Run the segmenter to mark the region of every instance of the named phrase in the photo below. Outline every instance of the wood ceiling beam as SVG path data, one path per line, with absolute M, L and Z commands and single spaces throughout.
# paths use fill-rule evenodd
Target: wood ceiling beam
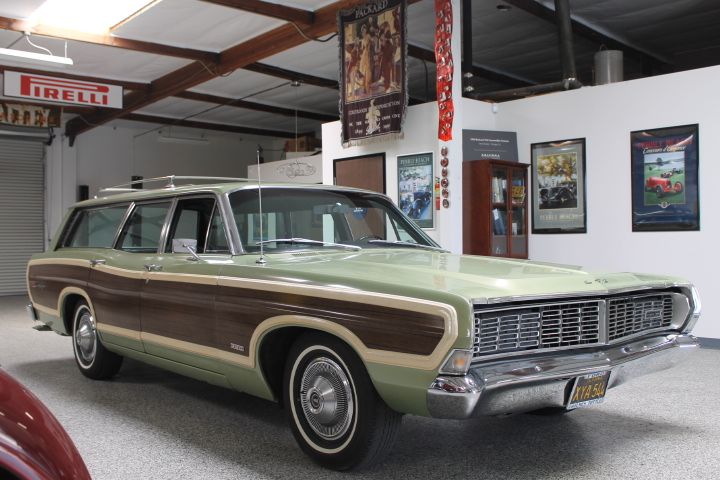
M 338 90 L 339 86 L 337 81 L 289 70 L 282 68 L 262 63 L 256 62 L 251 64 L 246 65 L 243 69 L 266 75 L 284 79 L 291 81 L 297 80 L 304 84 L 333 89 Z
M 70 40 L 97 45 L 108 46 L 129 50 L 193 60 L 211 64 L 216 63 L 219 59 L 219 53 L 179 47 L 123 38 L 111 35 L 98 35 L 41 25 L 31 26 L 27 21 L 0 16 L 0 29 L 22 33 L 27 32 L 36 35 L 51 37 L 66 40 Z
M 640 50 L 621 41 L 596 30 L 585 24 L 572 19 L 571 22 L 573 33 L 585 39 L 600 45 L 603 45 L 609 49 L 621 50 L 644 63 L 648 62 L 664 69 L 670 68 L 672 71 L 672 64 L 654 54 Z M 557 23 L 556 12 L 553 10 L 533 0 L 502 0 L 506 3 L 551 23 L 555 26 Z
M 245 100 L 236 99 L 190 91 L 179 92 L 175 97 L 233 107 L 281 115 L 291 117 L 295 117 L 304 118 L 324 122 L 336 121 L 340 117 L 331 115 L 324 114 L 274 106 Z
M 111 84 L 115 85 L 119 85 L 128 90 L 134 90 L 148 93 L 151 87 L 150 83 L 144 83 L 119 80 L 102 78 L 98 77 L 82 75 L 77 75 L 64 72 L 48 71 L 40 70 L 29 68 L 13 66 L 0 65 L 0 73 L 4 72 L 8 70 L 31 74 L 52 76 L 74 80 Z
M 314 12 L 279 4 L 256 0 L 203 0 L 203 1 L 261 15 L 278 19 L 290 22 L 294 22 L 306 25 L 312 24 L 314 20 Z
M 124 101 L 125 109 L 112 112 L 103 112 L 69 121 L 66 126 L 66 134 L 72 139 L 79 134 L 136 110 L 183 91 L 188 90 L 217 76 L 227 74 L 237 69 L 309 41 L 304 36 L 299 34 L 294 25 L 286 24 L 221 52 L 219 63 L 210 68 L 200 62 L 195 62 L 169 73 L 152 82 L 152 89 L 150 94 L 134 92 L 126 96 Z M 315 23 L 304 29 L 306 36 L 313 38 L 324 36 L 337 31 L 336 15 L 338 10 L 352 7 L 365 2 L 365 0 L 341 0 L 315 11 Z
M 161 124 L 159 125 L 177 126 L 235 133 L 284 138 L 295 138 L 296 134 L 292 132 L 254 128 L 235 125 L 221 124 L 192 120 L 178 119 L 167 117 L 134 113 L 128 113 L 121 116 L 122 119 L 143 122 Z M 301 136 L 308 133 L 297 133 Z

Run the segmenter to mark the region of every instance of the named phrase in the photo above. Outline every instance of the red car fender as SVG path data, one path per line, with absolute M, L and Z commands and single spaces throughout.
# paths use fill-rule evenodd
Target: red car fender
M 91 478 L 86 466 L 72 440 L 58 421 L 45 405 L 31 392 L 5 372 L 0 369 L 0 473 L 4 470 L 21 479 L 58 480 L 87 480 Z

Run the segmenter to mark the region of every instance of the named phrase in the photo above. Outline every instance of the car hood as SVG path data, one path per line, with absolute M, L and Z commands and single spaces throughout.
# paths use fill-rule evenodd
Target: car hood
M 329 253 L 302 251 L 291 253 L 267 255 L 266 273 L 288 280 L 300 278 L 343 287 L 378 290 L 388 293 L 406 294 L 418 289 L 455 294 L 471 300 L 488 299 L 498 299 L 502 297 L 553 295 L 559 293 L 600 294 L 618 290 L 647 286 L 660 287 L 682 281 L 678 279 L 633 273 L 593 273 L 576 266 L 550 264 L 535 261 L 463 255 L 414 249 L 384 248 L 355 252 Z

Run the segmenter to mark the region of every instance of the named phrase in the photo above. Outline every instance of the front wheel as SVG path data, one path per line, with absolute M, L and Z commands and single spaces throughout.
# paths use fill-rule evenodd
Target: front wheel
M 96 320 L 88 304 L 83 300 L 77 304 L 74 315 L 72 332 L 73 336 L 73 347 L 76 363 L 82 374 L 91 379 L 102 380 L 111 378 L 118 372 L 122 364 L 123 357 L 107 350 L 98 339 Z
M 292 431 L 298 443 L 304 452 L 322 466 L 337 470 L 346 470 L 371 466 L 378 463 L 390 451 L 400 425 L 402 416 L 388 407 L 378 395 L 361 361 L 352 349 L 334 337 L 321 334 L 306 334 L 299 338 L 293 346 L 287 359 L 284 380 L 284 401 Z

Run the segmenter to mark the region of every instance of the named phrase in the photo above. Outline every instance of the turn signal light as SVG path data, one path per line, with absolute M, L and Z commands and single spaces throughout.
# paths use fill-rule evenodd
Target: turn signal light
M 465 375 L 469 369 L 472 358 L 472 351 L 469 350 L 456 349 L 452 351 L 440 370 L 439 373 L 449 375 Z

